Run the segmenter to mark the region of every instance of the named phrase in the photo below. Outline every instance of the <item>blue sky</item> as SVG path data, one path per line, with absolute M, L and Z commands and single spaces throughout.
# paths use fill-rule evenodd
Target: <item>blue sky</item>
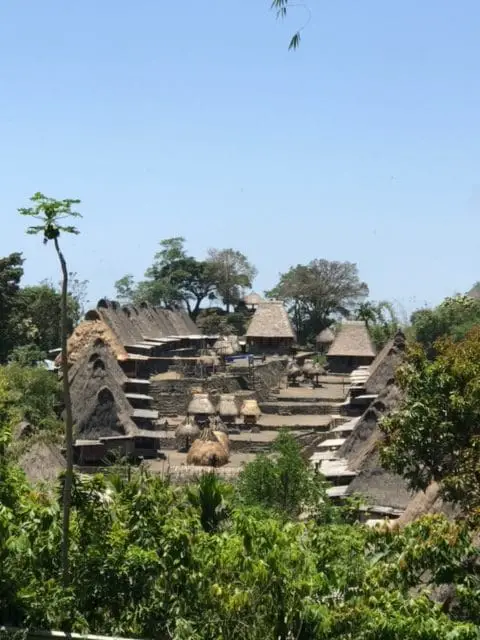
M 274 285 L 280 272 L 316 257 L 356 262 L 375 299 L 397 300 L 407 311 L 468 287 L 479 278 L 480 202 L 480 4 L 474 0 L 404 0 L 400 2 L 377 0 L 310 1 L 311 19 L 298 52 L 286 51 L 290 35 L 305 22 L 306 10 L 293 7 L 285 23 L 277 22 L 269 9 L 269 0 L 225 0 L 166 2 L 155 0 L 85 0 L 81 2 L 6 0 L 0 4 L 0 131 L 1 211 L 0 255 L 23 250 L 27 283 L 58 276 L 52 248 L 44 248 L 39 239 L 24 236 L 25 220 L 15 213 L 37 189 L 53 197 L 81 197 L 81 235 L 64 243 L 71 269 L 90 282 L 90 300 L 113 294 L 113 282 L 128 271 L 141 278 L 161 238 L 184 235 L 190 252 L 200 258 L 209 247 L 233 247 L 244 251 L 260 271 L 254 288 L 261 291 Z

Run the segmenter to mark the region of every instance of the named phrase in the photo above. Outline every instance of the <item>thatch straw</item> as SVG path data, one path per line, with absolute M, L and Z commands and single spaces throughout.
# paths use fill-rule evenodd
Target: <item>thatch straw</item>
M 219 415 L 225 418 L 236 418 L 239 414 L 238 408 L 233 394 L 222 394 L 220 396 L 219 403 L 217 409 Z
M 209 420 L 211 428 L 216 432 L 221 432 L 225 434 L 228 434 L 228 429 L 223 422 L 220 417 L 216 416 L 212 416 Z
M 236 351 L 234 347 L 230 341 L 224 340 L 218 340 L 214 343 L 213 348 L 219 355 L 226 356 L 234 355 Z
M 215 414 L 215 410 L 209 398 L 208 394 L 200 393 L 195 393 L 193 397 L 188 406 L 187 413 L 189 415 L 211 415 Z
M 85 320 L 77 326 L 68 341 L 68 356 L 69 364 L 76 362 L 86 348 L 97 339 L 101 339 L 111 349 L 117 360 L 124 361 L 128 359 L 128 354 L 109 326 L 104 322 L 100 320 Z M 61 362 L 61 355 L 59 355 L 55 361 L 58 366 Z
M 224 445 L 220 440 L 220 434 L 216 434 L 209 428 L 205 428 L 198 438 L 193 443 L 187 456 L 187 464 L 198 466 L 207 466 L 218 467 L 228 463 L 229 455 Z
M 223 431 L 218 431 L 216 426 L 213 432 L 216 437 L 225 450 L 227 454 L 228 455 L 230 451 L 230 444 L 228 434 Z
M 191 418 L 187 418 L 177 429 L 175 433 L 175 437 L 177 442 L 178 449 L 188 449 L 200 434 L 200 430 Z
M 246 399 L 243 404 L 240 412 L 242 416 L 259 417 L 261 414 L 261 412 L 257 402 L 255 399 Z
M 327 328 L 322 331 L 316 336 L 316 343 L 319 344 L 330 344 L 334 341 L 335 337 L 335 336 L 334 332 L 329 328 Z

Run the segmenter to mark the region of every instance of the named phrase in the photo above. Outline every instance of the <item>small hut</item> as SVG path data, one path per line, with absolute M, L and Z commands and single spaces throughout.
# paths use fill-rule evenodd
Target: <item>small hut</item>
M 187 465 L 218 467 L 227 464 L 229 457 L 228 435 L 222 433 L 214 432 L 211 427 L 204 428 L 199 437 L 193 443 L 187 455 Z
M 177 449 L 180 451 L 184 451 L 188 452 L 193 442 L 199 437 L 200 433 L 200 429 L 191 417 L 187 417 L 185 421 L 176 429 L 175 436 L 177 444 Z
M 233 394 L 222 394 L 220 396 L 219 403 L 217 409 L 218 414 L 223 422 L 226 424 L 234 424 L 239 414 L 238 408 Z
M 248 399 L 244 401 L 241 410 L 241 414 L 244 420 L 244 425 L 255 426 L 261 414 L 260 409 L 256 400 L 254 399 Z
M 327 327 L 319 333 L 316 337 L 316 344 L 317 352 L 321 354 L 326 354 L 330 346 L 333 342 L 335 338 L 335 334 L 331 329 Z
M 362 321 L 344 321 L 340 325 L 336 336 L 327 353 L 327 358 L 329 366 L 329 370 L 334 373 L 340 373 L 349 374 L 355 369 L 362 366 L 369 366 L 375 358 L 376 353 L 371 340 L 366 324 Z
M 248 327 L 246 335 L 247 343 L 251 352 L 264 354 L 269 353 L 285 354 L 290 352 L 296 339 L 295 333 L 291 324 L 290 319 L 283 303 L 276 301 L 260 303 L 259 304 Z
M 189 404 L 187 410 L 187 415 L 193 417 L 197 425 L 202 426 L 206 425 L 208 423 L 210 416 L 215 415 L 215 410 L 211 401 L 207 393 L 194 393 L 192 399 Z

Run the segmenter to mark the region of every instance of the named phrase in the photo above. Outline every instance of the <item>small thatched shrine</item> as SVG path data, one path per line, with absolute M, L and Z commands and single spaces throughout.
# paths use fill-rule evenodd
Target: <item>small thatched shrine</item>
M 219 400 L 217 410 L 218 414 L 223 422 L 227 424 L 235 423 L 237 416 L 238 418 L 239 413 L 234 394 L 221 394 Z
M 319 333 L 316 337 L 316 343 L 317 351 L 322 354 L 326 353 L 335 339 L 335 335 L 331 328 L 327 327 Z
M 177 444 L 177 449 L 180 451 L 184 451 L 188 452 L 192 444 L 200 435 L 200 430 L 198 426 L 194 421 L 192 417 L 187 417 L 185 421 L 176 429 L 175 436 Z
M 256 425 L 261 413 L 257 400 L 253 399 L 246 399 L 241 408 L 241 415 L 244 420 L 244 424 L 254 426 Z
M 247 344 L 251 353 L 268 353 L 285 354 L 290 352 L 292 348 L 296 338 L 289 316 L 282 302 L 274 301 L 259 304 L 251 320 L 246 334 Z
M 209 397 L 208 393 L 194 393 L 192 399 L 189 404 L 187 410 L 187 415 L 192 416 L 197 424 L 202 425 L 206 424 L 211 416 L 215 414 L 215 409 Z
M 376 353 L 369 334 L 366 324 L 362 321 L 345 321 L 340 324 L 334 340 L 328 350 L 327 355 L 329 370 L 334 373 L 350 373 L 355 369 L 361 366 L 367 366 L 371 364 L 375 358 Z

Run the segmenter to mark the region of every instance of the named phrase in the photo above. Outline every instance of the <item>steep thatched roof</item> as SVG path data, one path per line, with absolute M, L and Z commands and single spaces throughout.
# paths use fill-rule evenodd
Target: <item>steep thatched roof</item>
M 128 305 L 123 307 L 116 302 L 103 299 L 97 303 L 97 309 L 93 312 L 109 326 L 123 345 L 133 345 L 148 341 L 163 340 L 177 336 L 183 336 L 200 335 L 200 331 L 184 310 L 173 310 L 153 307 L 147 303 L 142 303 L 138 306 Z
M 361 493 L 373 504 L 404 509 L 413 497 L 403 478 L 387 471 L 383 468 L 380 461 L 379 448 L 384 437 L 378 424 L 382 417 L 397 408 L 402 400 L 402 393 L 394 381 L 395 370 L 400 364 L 404 354 L 405 340 L 403 334 L 397 334 L 394 340 L 385 347 L 374 363 L 371 374 L 366 384 L 367 388 L 378 395 L 359 420 L 349 437 L 338 451 L 338 456 L 347 460 L 348 469 L 359 473 L 349 486 L 348 493 Z
M 264 302 L 258 306 L 248 327 L 247 333 L 247 337 L 252 338 L 266 338 L 295 339 L 295 334 L 291 324 L 290 319 L 282 302 Z
M 333 331 L 329 328 L 326 328 L 320 332 L 316 337 L 316 343 L 319 344 L 330 344 L 334 341 L 335 337 L 335 335 Z
M 265 302 L 265 299 L 255 292 L 252 292 L 248 294 L 243 298 L 243 301 L 246 305 L 251 306 L 258 305 Z
M 396 370 L 401 363 L 405 355 L 406 343 L 405 335 L 402 331 L 398 331 L 394 338 L 388 342 L 375 358 L 374 362 L 370 365 L 369 375 L 366 382 L 366 392 L 369 394 L 378 394 L 383 390 L 389 381 L 393 380 Z
M 102 387 L 86 404 L 83 413 L 76 423 L 76 436 L 81 439 L 98 439 L 104 437 L 122 436 L 126 435 L 133 436 L 139 431 L 127 412 L 119 401 L 121 397 L 117 394 L 114 394 L 108 387 Z
M 73 417 L 77 437 L 84 439 L 104 437 L 115 435 L 129 435 L 135 433 L 137 428 L 131 419 L 134 410 L 127 399 L 123 387 L 126 378 L 116 359 L 107 345 L 97 340 L 89 348 L 84 350 L 78 362 L 74 364 L 69 373 Z
M 75 363 L 81 356 L 83 351 L 91 345 L 98 339 L 107 344 L 116 358 L 121 361 L 128 360 L 128 354 L 116 334 L 106 323 L 99 319 L 86 319 L 77 326 L 74 330 L 68 341 L 68 354 L 69 364 Z M 56 358 L 56 364 L 61 364 L 61 354 Z
M 343 321 L 340 325 L 336 336 L 327 353 L 328 357 L 336 356 L 359 357 L 375 357 L 375 350 L 365 323 L 361 321 Z
M 450 518 L 452 518 L 459 514 L 459 510 L 451 504 L 444 502 L 440 495 L 440 487 L 436 482 L 432 482 L 425 491 L 419 491 L 411 500 L 408 504 L 404 512 L 397 521 L 393 521 L 392 525 L 404 526 L 428 514 L 442 514 Z

